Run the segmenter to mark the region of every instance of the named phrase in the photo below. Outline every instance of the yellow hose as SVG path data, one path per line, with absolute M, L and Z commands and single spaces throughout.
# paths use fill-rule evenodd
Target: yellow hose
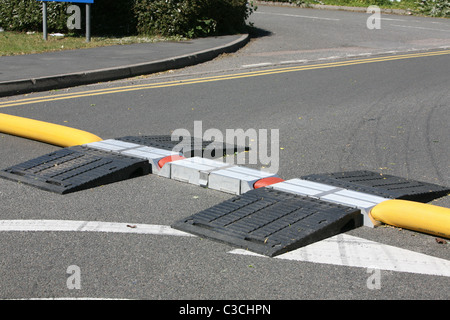
M 76 129 L 60 125 L 48 123 L 41 121 L 30 119 L 4 114 L 0 114 L 0 132 L 18 136 L 51 144 L 63 147 L 67 147 L 104 140 L 99 137 L 91 133 Z
M 373 222 L 379 222 L 394 226 L 443 237 L 450 238 L 450 208 L 443 207 L 411 201 L 394 199 L 396 200 L 387 200 L 376 205 L 371 211 L 369 215 Z

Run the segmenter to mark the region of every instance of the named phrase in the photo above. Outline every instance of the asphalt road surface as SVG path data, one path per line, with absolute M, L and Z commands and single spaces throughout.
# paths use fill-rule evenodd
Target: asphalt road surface
M 225 134 L 227 129 L 279 129 L 278 157 L 272 163 L 281 177 L 289 179 L 315 173 L 357 170 L 369 170 L 442 185 L 450 185 L 449 141 L 450 101 L 450 20 L 406 16 L 382 15 L 381 29 L 371 31 L 365 26 L 369 14 L 346 12 L 261 6 L 251 19 L 259 33 L 245 48 L 201 65 L 151 76 L 3 99 L 17 105 L 2 108 L 2 112 L 69 126 L 97 134 L 104 139 L 133 135 L 166 135 L 181 128 L 194 132 L 194 121 L 201 121 L 203 132 L 214 127 Z M 233 246 L 183 234 L 164 232 L 164 226 L 231 198 L 229 194 L 151 175 L 62 196 L 6 180 L 0 179 L 1 221 L 20 220 L 13 231 L 0 231 L 0 297 L 4 299 L 111 299 L 216 300 L 415 299 L 450 299 L 450 244 L 437 243 L 435 236 L 389 227 L 354 229 L 336 238 L 337 249 L 319 261 L 313 249 L 287 259 L 261 257 L 237 250 Z M 59 149 L 55 146 L 2 134 L 0 164 L 4 168 Z M 361 252 L 370 253 L 384 252 L 376 260 L 387 259 L 389 267 L 382 268 L 359 259 Z M 449 196 L 433 201 L 435 205 L 450 207 Z M 122 231 L 105 232 L 110 223 L 120 223 Z M 82 229 L 89 222 L 97 222 L 97 229 Z M 240 311 L 221 308 L 217 313 Z M 57 94 L 71 94 L 56 100 Z M 67 226 L 66 221 L 79 222 Z

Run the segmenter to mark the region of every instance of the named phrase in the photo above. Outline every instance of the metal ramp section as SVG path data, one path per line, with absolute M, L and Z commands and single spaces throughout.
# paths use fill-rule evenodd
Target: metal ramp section
M 231 166 L 213 171 L 209 174 L 208 187 L 220 191 L 237 195 L 245 193 L 255 188 L 255 183 L 267 178 L 279 178 L 278 175 L 250 168 L 239 166 Z
M 176 229 L 213 240 L 225 243 L 271 257 L 312 243 L 358 227 L 362 225 L 362 216 L 359 209 L 344 206 L 269 188 L 264 187 L 249 191 L 198 213 L 178 221 L 172 227 Z
M 314 174 L 301 177 L 301 179 L 317 182 L 337 187 L 361 192 L 391 199 L 400 199 L 421 202 L 428 202 L 432 200 L 446 195 L 450 192 L 450 188 L 429 183 L 407 179 L 390 175 L 363 170 L 363 171 L 340 172 L 321 174 Z
M 125 156 L 105 151 L 79 146 L 75 146 L 59 150 L 22 163 L 0 171 L 0 177 L 10 180 L 19 182 L 45 190 L 61 194 L 65 194 L 91 188 L 148 174 L 151 170 L 147 160 L 139 159 Z
M 150 165 L 151 173 L 170 178 L 171 174 L 170 170 L 170 166 L 164 166 L 165 163 L 178 159 L 185 158 L 178 153 L 168 150 L 151 147 L 113 139 L 108 139 L 102 141 L 89 143 L 84 145 L 86 147 L 115 153 L 126 156 L 148 160 Z
M 187 158 L 171 163 L 170 164 L 171 179 L 193 184 L 204 187 L 209 187 L 209 177 L 210 173 L 223 168 L 229 167 L 230 165 L 226 163 L 205 158 L 197 157 L 190 157 L 192 158 Z
M 373 227 L 373 223 L 369 216 L 370 210 L 380 203 L 389 199 L 370 194 L 360 192 L 346 189 L 311 181 L 299 179 L 292 179 L 270 185 L 268 188 L 273 188 L 277 190 L 293 193 L 322 200 L 360 209 L 363 216 L 364 226 Z
M 221 157 L 239 152 L 248 151 L 250 147 L 244 146 L 232 145 L 217 141 L 204 140 L 193 137 L 181 137 L 177 140 L 172 141 L 172 136 L 168 135 L 145 135 L 141 136 L 128 136 L 117 138 L 115 139 L 127 142 L 176 152 L 181 153 L 186 157 L 193 157 L 195 156 L 209 158 L 214 158 Z

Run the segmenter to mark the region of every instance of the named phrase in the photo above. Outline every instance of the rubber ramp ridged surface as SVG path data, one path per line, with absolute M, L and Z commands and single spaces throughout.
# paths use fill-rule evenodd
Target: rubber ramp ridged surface
M 199 139 L 192 137 L 182 137 L 178 140 L 172 141 L 172 137 L 169 135 L 147 135 L 143 136 L 129 136 L 117 138 L 115 140 L 119 140 L 165 150 L 173 150 L 176 148 L 183 153 L 184 157 L 191 157 L 195 156 L 206 157 L 221 157 L 227 154 L 233 154 L 237 152 L 249 150 L 248 147 L 232 145 L 227 144 L 223 142 L 218 142 Z
M 421 202 L 427 202 L 446 195 L 450 192 L 450 188 L 424 182 L 407 179 L 390 175 L 367 171 L 354 171 L 350 172 L 341 172 L 321 174 L 315 174 L 303 176 L 302 179 L 308 180 L 343 188 L 380 196 L 387 198 L 409 200 Z
M 45 190 L 61 194 L 65 194 L 131 178 L 142 175 L 148 174 L 150 169 L 148 161 L 119 155 L 111 153 L 79 146 L 75 146 L 59 150 L 22 163 L 0 171 L 0 176 L 7 179 L 24 183 Z
M 172 227 L 176 229 L 214 240 L 222 242 L 268 256 L 274 256 L 344 232 L 362 225 L 362 216 L 359 210 L 315 199 L 266 188 L 252 190 L 193 215 L 176 222 Z

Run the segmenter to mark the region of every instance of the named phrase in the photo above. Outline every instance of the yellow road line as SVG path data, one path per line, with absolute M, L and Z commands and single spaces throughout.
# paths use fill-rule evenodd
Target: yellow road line
M 426 57 L 450 54 L 450 50 L 421 53 L 415 53 L 354 60 L 350 60 L 299 66 L 263 70 L 216 76 L 162 82 L 150 84 L 144 84 L 92 90 L 72 93 L 58 94 L 48 96 L 29 98 L 17 100 L 0 102 L 0 108 L 16 106 L 53 101 L 63 100 L 93 96 L 134 91 L 168 87 L 172 87 L 193 84 L 212 82 L 245 78 L 276 74 L 309 70 L 340 67 L 378 62 L 382 62 L 415 58 Z

